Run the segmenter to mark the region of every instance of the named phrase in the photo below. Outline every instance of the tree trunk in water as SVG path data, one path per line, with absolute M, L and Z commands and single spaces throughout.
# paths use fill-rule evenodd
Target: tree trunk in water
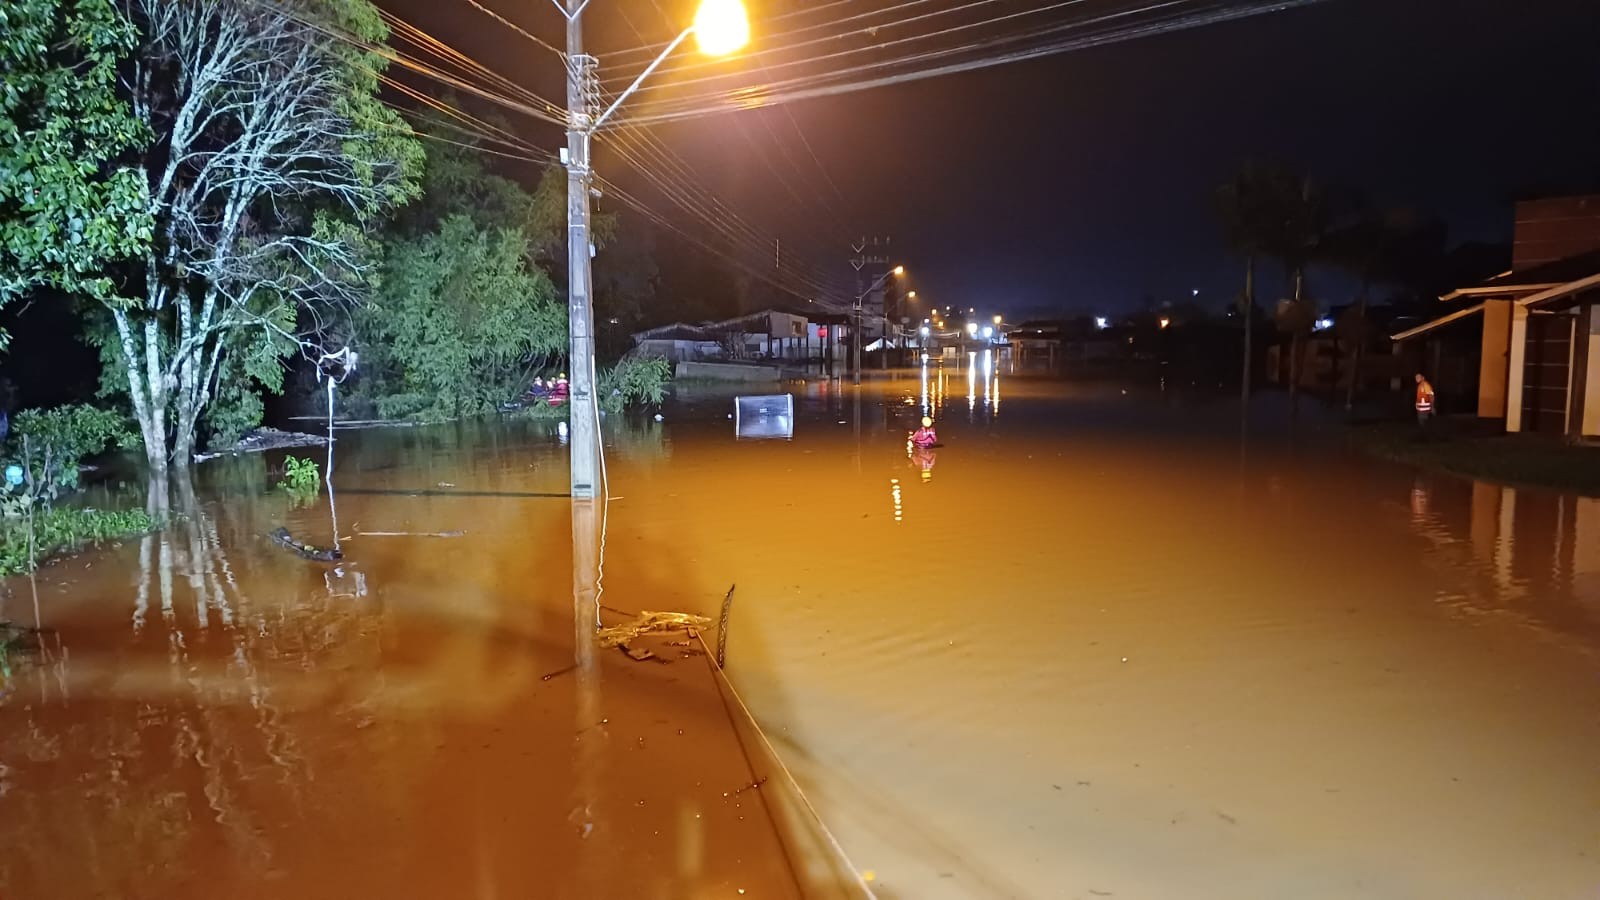
M 194 439 L 199 411 L 199 396 L 201 388 L 196 365 L 196 353 L 191 352 L 181 361 L 174 413 L 176 424 L 173 440 L 172 460 L 181 468 L 187 467 L 194 458 Z
M 1368 291 L 1367 282 L 1363 281 L 1357 304 L 1357 333 L 1351 362 L 1350 377 L 1345 400 L 1345 411 L 1348 417 L 1352 412 L 1360 381 L 1365 333 L 1365 322 L 1368 300 Z
M 147 376 L 152 370 L 159 371 L 159 359 L 149 359 L 150 354 L 159 352 L 152 327 L 144 328 L 144 344 L 141 349 L 132 321 L 125 311 L 117 310 L 112 313 L 118 332 L 124 372 L 145 451 L 152 483 L 165 485 L 167 476 L 166 397 L 160 380 L 148 381 Z
M 1247 415 L 1252 385 L 1252 326 L 1254 310 L 1253 285 L 1255 259 L 1253 255 L 1247 258 L 1247 266 L 1243 299 L 1244 331 L 1241 394 L 1241 413 Z

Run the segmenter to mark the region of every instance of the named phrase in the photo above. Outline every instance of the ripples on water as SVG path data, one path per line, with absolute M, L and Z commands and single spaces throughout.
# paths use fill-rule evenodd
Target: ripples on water
M 1578 897 L 1600 881 L 1593 834 L 1600 808 L 1594 651 L 1600 620 L 1600 501 L 1418 474 L 1270 434 L 1241 447 L 1235 411 L 1205 396 L 1030 381 L 979 365 L 908 373 L 862 395 L 823 382 L 802 386 L 793 441 L 735 442 L 726 394 L 685 389 L 664 422 L 610 423 L 604 601 L 619 607 L 707 611 L 737 582 L 729 671 L 855 863 L 875 872 L 883 896 L 1353 897 Z M 16 670 L 0 708 L 0 825 L 13 852 L 0 866 L 6 896 L 361 896 L 425 886 L 440 896 L 584 896 L 532 873 L 572 838 L 573 753 L 574 697 L 540 678 L 571 663 L 570 522 L 563 467 L 557 435 L 540 425 L 467 425 L 354 433 L 340 443 L 339 514 L 349 559 L 336 569 L 303 563 L 261 537 L 279 522 L 314 544 L 329 541 L 326 504 L 295 510 L 268 490 L 264 459 L 249 458 L 201 468 L 196 516 L 161 535 L 48 567 L 37 582 L 45 648 Z M 646 747 L 677 739 L 671 670 L 612 664 L 606 702 L 652 726 Z M 661 859 L 638 860 L 642 896 L 689 896 L 717 860 L 715 835 L 677 825 Z M 710 813 L 696 793 L 628 792 L 674 808 L 667 822 Z M 936 416 L 943 448 L 911 453 L 904 439 L 923 413 Z M 29 583 L 9 583 L 4 616 L 32 623 Z M 460 539 L 364 535 L 461 531 Z M 775 873 L 729 868 L 755 886 Z

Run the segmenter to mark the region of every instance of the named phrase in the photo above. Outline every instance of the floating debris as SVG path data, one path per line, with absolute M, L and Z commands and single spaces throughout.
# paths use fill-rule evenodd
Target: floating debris
M 672 612 L 642 611 L 631 621 L 600 629 L 597 636 L 601 647 L 610 648 L 622 646 L 643 635 L 650 634 L 666 634 L 686 632 L 692 637 L 710 625 L 710 618 L 687 613 Z
M 698 636 L 699 632 L 710 625 L 710 618 L 680 612 L 643 611 L 627 622 L 601 629 L 597 635 L 601 648 L 618 648 L 634 661 L 654 661 L 662 663 L 671 662 L 649 649 L 635 645 L 635 641 L 644 636 L 683 633 L 691 640 Z
M 338 561 L 343 558 L 343 552 L 336 548 L 330 549 L 317 547 L 297 541 L 284 527 L 279 527 L 269 535 L 274 542 L 309 560 L 328 562 Z
M 541 676 L 541 681 L 547 682 L 555 678 L 573 671 L 577 668 L 576 663 L 551 672 Z

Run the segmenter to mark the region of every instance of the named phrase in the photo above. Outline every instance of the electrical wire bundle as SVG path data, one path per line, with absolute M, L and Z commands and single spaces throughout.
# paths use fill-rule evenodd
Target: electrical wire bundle
M 759 227 L 720 199 L 651 126 L 742 110 L 746 111 L 1015 62 L 1301 6 L 1318 0 L 832 0 L 804 5 L 756 23 L 757 45 L 731 60 L 706 60 L 684 50 L 655 70 L 594 138 L 637 174 L 637 185 L 595 175 L 600 191 L 716 258 L 820 311 L 847 312 L 854 306 L 855 287 L 833 267 L 815 262 L 837 253 L 839 239 L 852 233 L 838 209 L 848 205 L 790 110 L 783 110 L 798 141 L 781 137 L 766 113 L 747 114 L 737 122 L 740 134 L 794 202 L 780 234 Z M 397 76 L 419 77 L 550 126 L 566 127 L 567 112 L 557 104 L 386 10 L 382 16 L 398 48 L 376 45 L 307 21 L 311 26 L 382 56 L 392 64 L 382 83 L 420 107 L 393 106 L 413 117 L 423 138 L 548 166 L 558 157 L 511 130 L 466 111 Z M 638 46 L 599 52 L 598 93 L 608 105 L 651 65 L 671 40 L 648 41 L 618 0 L 600 0 L 588 13 L 613 12 L 634 32 Z M 494 9 L 494 0 L 458 0 L 566 65 L 564 52 Z M 744 122 L 753 120 L 763 127 L 778 155 L 765 152 Z M 670 37 L 682 30 L 656 1 L 652 0 Z
M 794 24 L 777 30 L 754 28 L 758 43 L 732 63 L 694 58 L 687 55 L 658 69 L 640 90 L 638 100 L 621 114 L 634 124 L 669 122 L 862 90 L 1042 57 L 1307 5 L 1319 0 L 946 0 L 899 0 L 877 4 L 842 0 L 787 14 Z M 616 61 L 601 73 L 606 86 L 630 83 L 643 67 L 638 61 L 654 44 L 605 56 Z

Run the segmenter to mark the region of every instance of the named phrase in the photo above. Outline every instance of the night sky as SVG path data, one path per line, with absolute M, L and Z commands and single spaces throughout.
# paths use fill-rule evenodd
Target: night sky
M 657 132 L 738 212 L 845 274 L 851 233 L 888 234 L 925 300 L 1023 316 L 1057 310 L 1114 311 L 1135 309 L 1145 298 L 1177 301 L 1199 288 L 1201 303 L 1218 306 L 1237 291 L 1239 263 L 1224 251 L 1209 203 L 1213 189 L 1253 156 L 1363 189 L 1379 205 L 1413 207 L 1446 219 L 1453 241 L 1509 239 L 1511 202 L 1516 196 L 1600 189 L 1600 16 L 1588 0 L 1327 0 L 1318 5 L 1028 62 L 746 113 L 723 114 L 658 127 Z M 552 60 L 458 0 L 382 0 L 383 4 L 553 98 L 560 97 Z M 687 15 L 693 3 L 644 0 L 595 0 L 588 15 L 603 66 L 605 47 L 638 44 L 632 26 L 653 41 L 668 37 L 666 17 Z M 547 1 L 521 0 L 514 18 L 558 41 L 560 18 Z M 1328 304 L 1343 301 L 1343 281 L 1323 273 L 1312 281 L 1313 294 Z M 624 185 L 637 184 L 624 165 L 601 150 L 596 165 Z M 835 195 L 793 134 L 797 121 L 842 197 Z M 528 138 L 554 149 L 559 137 L 529 126 Z M 759 43 L 763 0 L 752 0 Z M 791 189 L 817 202 L 794 204 Z M 511 14 L 506 0 L 487 3 Z

